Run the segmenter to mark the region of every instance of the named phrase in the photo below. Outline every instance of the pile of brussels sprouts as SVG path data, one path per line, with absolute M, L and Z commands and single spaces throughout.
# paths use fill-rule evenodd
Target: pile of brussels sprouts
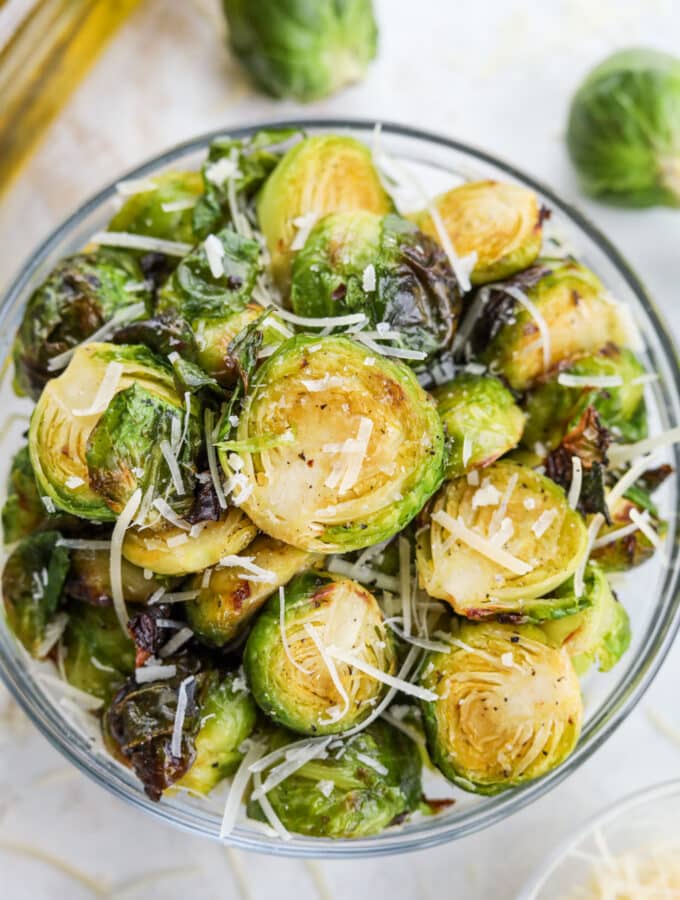
M 150 798 L 182 789 L 203 796 L 236 772 L 227 796 L 222 834 L 229 834 L 241 809 L 278 833 L 347 838 L 372 835 L 414 813 L 433 814 L 447 804 L 422 794 L 421 770 L 432 766 L 463 790 L 493 795 L 543 775 L 565 760 L 578 740 L 583 708 L 579 677 L 593 667 L 608 671 L 630 645 L 629 619 L 606 577 L 651 558 L 664 530 L 651 494 L 669 472 L 634 461 L 647 434 L 643 367 L 626 345 L 624 319 L 596 275 L 572 257 L 545 254 L 542 227 L 548 213 L 527 188 L 487 180 L 455 187 L 411 215 L 399 215 L 369 149 L 351 137 L 284 131 L 214 141 L 201 172 L 168 172 L 122 188 L 124 201 L 108 228 L 81 252 L 60 262 L 30 298 L 14 345 L 15 390 L 36 400 L 26 444 L 14 457 L 2 519 L 8 554 L 1 583 L 7 624 L 31 657 L 54 663 L 69 692 L 100 718 L 106 748 L 141 779 Z

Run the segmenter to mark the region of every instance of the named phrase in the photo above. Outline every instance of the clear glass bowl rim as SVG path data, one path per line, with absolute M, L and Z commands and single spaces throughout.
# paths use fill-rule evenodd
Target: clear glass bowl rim
M 589 740 L 582 739 L 567 761 L 544 777 L 494 798 L 492 803 L 466 811 L 455 823 L 432 817 L 426 830 L 416 833 L 391 829 L 373 838 L 335 841 L 294 836 L 288 843 L 236 829 L 225 843 L 241 849 L 288 857 L 309 858 L 363 858 L 419 850 L 455 840 L 495 824 L 541 797 L 571 774 L 603 744 L 629 714 L 651 684 L 680 627 L 680 588 L 674 571 L 674 583 L 667 590 L 670 606 L 662 624 L 655 632 L 653 644 L 635 660 L 626 676 L 588 728 Z M 139 783 L 124 780 L 111 765 L 105 774 L 96 770 L 101 764 L 90 750 L 71 743 L 61 715 L 33 686 L 33 680 L 0 651 L 0 676 L 18 704 L 37 728 L 64 757 L 111 794 L 168 823 L 194 834 L 219 839 L 207 825 L 211 820 L 197 809 L 170 807 L 148 800 Z M 143 177 L 187 154 L 206 148 L 213 139 L 226 134 L 241 139 L 263 129 L 297 127 L 315 132 L 352 131 L 370 139 L 376 120 L 362 119 L 303 118 L 276 120 L 214 130 L 178 144 L 117 177 L 74 212 L 48 236 L 24 264 L 0 303 L 0 335 L 10 310 L 24 292 L 33 274 L 54 248 L 90 214 L 114 195 L 119 181 Z M 382 133 L 437 145 L 490 165 L 537 191 L 588 237 L 608 259 L 631 290 L 649 318 L 673 381 L 667 388 L 680 398 L 680 370 L 673 342 L 661 316 L 640 281 L 618 250 L 582 213 L 541 182 L 487 151 L 427 130 L 381 121 Z M 677 445 L 672 449 L 676 471 L 680 471 L 680 449 Z M 4 353 L 10 347 L 13 335 L 5 335 L 0 344 Z M 676 513 L 680 513 L 680 498 L 676 497 Z
M 535 872 L 520 893 L 518 900 L 535 900 L 539 892 L 550 886 L 550 879 L 559 865 L 586 837 L 598 828 L 604 828 L 615 823 L 636 809 L 653 801 L 658 802 L 675 797 L 680 806 L 680 779 L 673 779 L 645 787 L 626 795 L 610 806 L 601 809 L 568 834 L 549 855 L 547 859 Z

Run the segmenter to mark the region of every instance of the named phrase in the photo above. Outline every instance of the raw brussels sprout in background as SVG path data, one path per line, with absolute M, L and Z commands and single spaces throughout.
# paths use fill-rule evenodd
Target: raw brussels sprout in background
M 188 590 L 199 590 L 199 596 L 187 604 L 186 611 L 189 624 L 194 632 L 206 643 L 217 646 L 223 646 L 234 640 L 254 617 L 268 598 L 300 572 L 321 560 L 322 556 L 298 549 L 261 534 L 244 551 L 254 565 L 267 572 L 267 580 L 254 581 L 250 574 L 238 566 L 215 567 L 204 585 L 204 573 L 197 573 L 188 584 Z
M 306 138 L 296 144 L 288 151 L 266 182 L 258 198 L 257 209 L 259 224 L 271 256 L 271 268 L 273 276 L 282 289 L 288 290 L 293 256 L 297 248 L 296 237 L 314 222 L 329 213 L 338 213 L 362 210 L 382 215 L 393 211 L 393 204 L 383 186 L 369 150 L 364 144 L 349 136 L 321 135 Z
M 392 213 L 383 217 L 365 210 L 326 215 L 312 229 L 302 249 L 295 257 L 292 270 L 291 303 L 295 312 L 306 317 L 338 316 L 355 312 L 366 313 L 371 329 L 382 323 L 398 335 L 395 345 L 423 352 L 430 356 L 451 346 L 461 308 L 460 290 L 448 259 L 433 239 L 422 233 L 411 223 Z
M 337 750 L 329 752 L 326 757 L 308 762 L 293 774 L 267 793 L 268 799 L 285 828 L 290 831 L 311 836 L 331 838 L 359 838 L 378 833 L 391 824 L 397 824 L 418 807 L 421 797 L 421 760 L 417 745 L 408 737 L 382 720 L 377 720 Z M 255 796 L 251 796 L 246 810 L 251 818 L 265 820 L 264 815 Z
M 356 550 L 392 536 L 410 521 L 442 481 L 444 445 L 441 423 L 433 404 L 406 365 L 373 355 L 364 347 L 343 336 L 315 337 L 300 335 L 282 345 L 258 370 L 236 430 L 236 441 L 229 448 L 253 447 L 255 452 L 244 452 L 238 474 L 247 480 L 242 508 L 261 530 L 300 549 L 329 553 Z M 350 455 L 344 450 L 346 441 L 366 441 L 363 463 L 353 472 Z M 228 474 L 232 475 L 227 450 L 222 449 L 219 456 Z
M 69 350 L 90 336 L 115 315 L 123 313 L 126 308 L 143 302 L 151 303 L 150 291 L 142 287 L 144 275 L 134 256 L 124 251 L 102 248 L 95 251 L 77 254 L 59 262 L 45 281 L 32 295 L 27 303 L 23 318 L 15 339 L 13 351 L 15 370 L 14 388 L 16 392 L 37 399 L 47 380 L 58 373 L 49 370 L 49 360 Z
M 242 676 L 232 673 L 225 676 L 211 671 L 200 703 L 201 723 L 195 738 L 195 758 L 187 773 L 177 782 L 177 786 L 201 794 L 207 794 L 221 781 L 235 771 L 244 755 L 239 749 L 255 727 L 257 715 L 256 707 L 246 687 Z
M 577 614 L 543 624 L 542 629 L 552 643 L 565 649 L 571 657 L 576 672 L 582 676 L 595 662 L 601 672 L 610 671 L 629 647 L 631 639 L 630 621 L 625 609 L 615 596 L 602 570 L 595 563 L 588 563 L 584 579 L 586 595 L 590 605 Z M 571 584 L 564 584 L 556 593 L 573 591 Z
M 591 71 L 573 99 L 569 115 L 567 145 L 571 159 L 578 173 L 582 187 L 588 194 L 609 203 L 632 207 L 643 207 L 657 205 L 680 206 L 680 59 L 665 53 L 647 48 L 633 48 L 614 53 Z
M 472 335 L 472 349 L 478 351 L 481 360 L 506 379 L 512 389 L 525 391 L 532 383 L 565 360 L 598 350 L 610 343 L 626 345 L 624 331 L 617 307 L 609 299 L 601 282 L 592 271 L 571 259 L 544 260 L 507 283 L 511 290 L 504 290 L 504 285 L 490 287 L 482 302 L 482 311 Z M 540 320 L 526 307 L 527 299 L 539 314 Z M 548 331 L 548 348 L 544 344 L 542 325 Z M 517 299 L 517 291 L 524 299 L 524 304 Z
M 355 581 L 323 572 L 311 572 L 296 577 L 285 589 L 282 627 L 279 594 L 271 597 L 249 635 L 244 656 L 245 669 L 255 701 L 270 719 L 300 734 L 332 734 L 348 730 L 368 717 L 385 692 L 385 684 L 340 660 L 329 663 L 334 648 L 345 654 L 349 654 L 391 676 L 396 672 L 396 655 L 393 640 L 383 621 L 383 616 L 375 597 Z
M 436 388 L 432 391 L 441 418 L 451 439 L 447 464 L 447 478 L 455 478 L 472 469 L 487 466 L 519 443 L 524 427 L 525 417 L 510 391 L 494 376 L 461 373 L 453 381 Z
M 644 395 L 644 384 L 641 379 L 645 370 L 632 351 L 609 344 L 596 352 L 577 359 L 565 366 L 529 391 L 525 397 L 526 421 L 522 443 L 532 450 L 538 442 L 548 451 L 556 447 L 568 431 L 575 427 L 588 406 L 592 406 L 597 413 L 601 424 L 618 439 L 625 442 L 641 441 L 647 434 L 647 422 Z M 590 386 L 586 383 L 574 387 L 560 383 L 561 376 L 589 377 L 619 379 L 621 384 L 604 387 Z
M 98 423 L 106 414 L 106 409 L 95 405 L 102 382 L 116 372 L 110 366 L 118 367 L 119 378 L 115 382 L 115 393 L 123 392 L 134 385 L 136 391 L 142 389 L 179 410 L 183 404 L 176 392 L 170 367 L 142 345 L 119 346 L 103 343 L 91 343 L 77 349 L 65 371 L 46 385 L 33 412 L 29 434 L 29 445 L 31 461 L 40 493 L 51 498 L 58 509 L 93 520 L 106 521 L 115 519 L 114 503 L 100 493 L 92 482 L 88 462 L 88 443 Z M 165 472 L 168 464 L 161 458 L 160 446 L 156 446 L 151 459 L 143 460 L 144 480 L 148 477 L 147 468 Z M 137 479 L 135 472 L 124 473 L 124 460 L 113 461 L 112 478 Z M 114 446 L 118 435 L 113 433 L 111 439 Z
M 71 602 L 68 607 L 68 622 L 62 640 L 65 652 L 63 662 L 66 680 L 74 687 L 107 701 L 121 688 L 129 676 L 133 674 L 135 666 L 135 647 L 128 634 L 123 632 L 114 609 L 110 606 L 95 607 L 87 603 Z
M 528 467 L 502 459 L 483 470 L 480 486 L 470 484 L 465 476 L 446 483 L 423 516 L 423 527 L 419 529 L 417 540 L 417 561 L 419 577 L 429 595 L 446 601 L 461 615 L 477 618 L 496 612 L 499 600 L 507 607 L 516 602 L 516 611 L 521 615 L 523 601 L 546 595 L 574 573 L 586 549 L 587 537 L 582 517 L 569 507 L 564 491 L 551 480 Z M 462 540 L 459 531 L 461 526 L 488 546 L 494 544 L 512 559 L 503 564 L 472 548 L 468 539 Z
M 303 102 L 322 98 L 362 78 L 369 63 L 376 55 L 378 33 L 371 0 L 317 0 L 311 4 L 304 0 L 221 0 L 228 25 L 229 44 L 237 57 L 259 87 L 276 97 L 291 97 Z
M 541 776 L 556 767 L 571 753 L 578 739 L 583 711 L 579 682 L 567 653 L 550 645 L 540 628 L 530 625 L 512 626 L 495 623 L 474 624 L 466 623 L 454 632 L 450 652 L 430 653 L 424 660 L 420 684 L 440 695 L 438 701 L 421 703 L 431 759 L 447 778 L 465 790 L 487 795 L 493 795 Z
M 517 185 L 488 180 L 463 184 L 434 199 L 433 203 L 458 255 L 463 256 L 473 253 L 477 256 L 470 278 L 473 286 L 506 278 L 528 267 L 535 261 L 541 249 L 543 213 L 534 192 Z M 413 216 L 420 229 L 437 240 L 441 239 L 428 209 Z
M 194 244 L 196 239 L 192 223 L 194 208 L 203 191 L 203 180 L 201 173 L 193 171 L 176 172 L 172 171 L 143 179 L 142 189 L 128 198 L 120 209 L 109 223 L 108 230 L 116 232 L 128 232 L 167 240 Z
M 60 607 L 62 591 L 69 567 L 69 551 L 60 545 L 61 535 L 55 531 L 44 531 L 30 536 L 21 541 L 8 558 L 4 566 L 2 576 L 2 594 L 7 621 L 12 632 L 32 656 L 42 658 L 51 650 L 55 642 L 52 638 L 53 634 L 59 635 L 57 615 Z
M 123 545 L 123 555 L 130 562 L 141 568 L 146 568 L 161 575 L 184 575 L 202 571 L 217 564 L 223 557 L 240 553 L 257 535 L 257 527 L 237 508 L 229 508 L 218 521 L 206 521 L 197 537 L 184 539 L 180 537 L 187 532 L 166 522 L 154 528 L 128 529 Z

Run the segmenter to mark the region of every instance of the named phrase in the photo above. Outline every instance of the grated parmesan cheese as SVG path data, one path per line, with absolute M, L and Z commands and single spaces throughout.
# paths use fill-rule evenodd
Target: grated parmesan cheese
M 632 464 L 629 470 L 616 482 L 607 495 L 607 503 L 609 510 L 613 510 L 616 503 L 624 494 L 650 466 L 651 460 L 651 455 L 647 455 L 640 458 Z
M 532 531 L 537 538 L 541 538 L 552 524 L 557 516 L 557 510 L 553 509 L 548 510 L 544 510 L 539 517 L 533 524 L 531 528 Z
M 297 670 L 306 675 L 312 675 L 311 670 L 306 669 L 294 659 L 290 651 L 285 625 L 285 595 L 284 586 L 279 586 L 279 627 L 281 640 L 284 651 L 289 661 Z
M 124 367 L 122 363 L 115 361 L 110 361 L 107 366 L 93 401 L 90 407 L 85 409 L 73 409 L 72 414 L 77 417 L 85 417 L 99 414 L 104 412 L 113 398 L 117 390 L 121 378 L 124 372 Z
M 162 517 L 178 528 L 185 531 L 189 531 L 192 526 L 185 520 L 176 514 L 170 505 L 163 498 L 156 498 L 152 504 L 158 511 Z
M 135 680 L 137 684 L 149 683 L 160 680 L 168 680 L 175 677 L 178 668 L 174 665 L 162 665 L 152 664 L 135 669 Z
M 534 320 L 538 328 L 542 341 L 543 367 L 546 372 L 550 368 L 552 355 L 551 350 L 551 340 L 549 326 L 537 307 L 519 287 L 511 285 L 505 285 L 503 290 L 517 301 L 520 305 L 524 307 Z
M 112 533 L 111 540 L 109 570 L 112 600 L 121 628 L 126 635 L 128 616 L 122 584 L 122 547 L 125 533 L 133 520 L 141 502 L 142 494 L 141 489 L 137 488 L 127 502 L 117 519 Z
M 485 478 L 481 485 L 472 497 L 472 505 L 473 509 L 489 506 L 497 506 L 501 499 L 501 494 L 495 486 L 491 484 L 489 478 Z
M 224 248 L 220 240 L 214 234 L 210 234 L 203 242 L 203 248 L 205 252 L 211 274 L 216 279 L 224 276 L 225 272 L 223 262 L 225 253 Z
M 349 697 L 340 677 L 334 662 L 328 653 L 321 639 L 317 629 L 310 623 L 305 623 L 304 630 L 311 639 L 320 655 L 335 688 L 342 701 L 343 707 L 330 716 L 328 721 L 333 722 L 342 720 L 346 715 L 349 710 L 350 704 Z
M 164 254 L 169 256 L 184 257 L 193 249 L 191 244 L 182 242 L 171 241 L 153 237 L 124 232 L 105 231 L 99 232 L 92 236 L 91 242 L 99 245 L 120 247 Z
M 433 701 L 438 699 L 437 695 L 432 691 L 410 683 L 398 677 L 392 676 L 350 652 L 347 652 L 333 645 L 326 648 L 329 656 L 355 668 L 378 681 L 409 695 L 414 696 L 426 701 Z
M 297 217 L 292 220 L 292 224 L 296 229 L 296 234 L 290 245 L 291 251 L 297 251 L 303 248 L 311 231 L 319 218 L 319 212 L 310 211 L 310 212 Z
M 218 465 L 214 441 L 214 415 L 211 409 L 206 409 L 204 416 L 204 424 L 206 451 L 208 460 L 209 470 L 219 505 L 222 509 L 226 509 L 227 505 L 226 499 Z
M 178 494 L 182 495 L 186 492 L 180 469 L 178 460 L 168 440 L 165 439 L 160 442 L 160 449 L 168 467 L 174 487 Z
M 220 838 L 224 839 L 232 832 L 236 824 L 240 807 L 251 776 L 251 766 L 263 756 L 264 748 L 260 744 L 253 742 L 248 748 L 233 778 L 227 797 L 220 830 Z
M 571 387 L 592 387 L 601 388 L 620 387 L 624 384 L 622 377 L 618 375 L 576 375 L 568 373 L 560 373 L 557 380 L 560 385 Z
M 680 425 L 653 437 L 631 444 L 612 446 L 608 452 L 611 465 L 617 467 L 633 460 L 644 454 L 648 454 L 657 449 L 680 442 Z
M 85 480 L 78 476 L 72 475 L 67 478 L 65 482 L 65 486 L 71 489 L 77 488 L 85 484 Z
M 276 574 L 272 571 L 261 567 L 254 563 L 255 556 L 250 556 L 244 557 L 236 555 L 228 555 L 220 559 L 217 565 L 221 568 L 228 567 L 240 567 L 245 571 L 237 573 L 237 577 L 253 582 L 274 584 L 276 580 Z
M 582 483 L 583 469 L 581 457 L 575 455 L 571 457 L 572 467 L 572 478 L 568 495 L 568 503 L 571 509 L 576 509 L 579 503 L 582 487 Z
M 605 520 L 603 514 L 597 513 L 593 518 L 588 528 L 588 533 L 587 542 L 584 554 L 574 574 L 574 593 L 577 598 L 582 596 L 585 588 L 584 581 L 584 576 L 586 567 L 593 547 L 600 529 Z
M 379 761 L 368 755 L 363 753 L 357 752 L 355 757 L 358 759 L 370 768 L 374 770 L 381 775 L 388 775 L 388 769 L 381 763 Z
M 455 539 L 466 544 L 472 549 L 501 566 L 520 576 L 527 574 L 532 570 L 532 566 L 509 553 L 478 532 L 467 528 L 461 520 L 455 519 L 449 514 L 442 510 L 438 510 L 432 515 L 432 519 L 452 534 Z
M 181 682 L 179 689 L 170 747 L 171 755 L 176 759 L 181 759 L 182 752 L 182 736 L 188 701 L 187 687 L 195 681 L 194 676 L 190 675 Z
M 165 658 L 170 656 L 179 649 L 193 637 L 193 632 L 190 628 L 185 626 L 180 629 L 164 646 L 160 648 L 158 654 L 160 658 Z
M 365 292 L 371 292 L 375 291 L 377 282 L 375 266 L 369 263 L 363 271 L 362 276 L 362 287 Z

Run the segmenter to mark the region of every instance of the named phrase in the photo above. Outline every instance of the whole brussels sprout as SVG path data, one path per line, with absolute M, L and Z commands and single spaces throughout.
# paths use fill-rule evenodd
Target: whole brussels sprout
M 110 580 L 110 549 L 71 549 L 71 564 L 65 587 L 65 591 L 68 596 L 84 603 L 99 607 L 112 605 L 112 592 Z M 121 575 L 123 594 L 127 602 L 143 604 L 156 592 L 159 586 L 159 578 L 146 578 L 142 569 L 123 559 L 121 563 Z M 165 586 L 171 586 L 175 583 L 172 579 L 164 579 Z
M 311 572 L 297 576 L 287 587 L 282 601 L 279 596 L 271 597 L 249 635 L 244 655 L 244 666 L 254 698 L 268 718 L 301 734 L 331 734 L 345 731 L 364 720 L 385 692 L 385 684 L 346 663 L 332 660 L 333 649 L 352 655 L 391 676 L 396 672 L 396 654 L 391 634 L 385 627 L 381 610 L 372 594 L 352 580 L 322 572 Z
M 68 622 L 62 639 L 65 652 L 63 665 L 66 679 L 74 687 L 107 701 L 122 687 L 128 677 L 133 674 L 135 667 L 135 649 L 132 640 L 122 629 L 113 607 L 95 607 L 89 603 L 69 603 L 68 612 Z
M 136 289 L 145 278 L 135 257 L 123 251 L 103 248 L 93 252 L 77 254 L 60 261 L 45 281 L 30 297 L 15 339 L 13 353 L 15 368 L 14 389 L 19 394 L 27 394 L 36 400 L 46 382 L 56 374 L 50 367 L 50 360 L 81 343 L 117 314 L 121 314 L 125 309 L 142 301 L 148 304 L 152 301 L 149 291 Z M 135 292 L 126 288 L 135 283 Z
M 195 205 L 203 191 L 203 179 L 201 173 L 194 171 L 170 171 L 158 175 L 145 177 L 143 189 L 129 197 L 110 222 L 108 229 L 115 232 L 126 232 L 150 236 L 160 239 L 194 244 L 196 239 L 193 228 L 193 212 Z
M 283 289 L 288 288 L 296 235 L 306 222 L 320 218 L 329 213 L 362 210 L 383 215 L 393 210 L 393 204 L 383 187 L 369 149 L 353 137 L 336 135 L 319 135 L 304 139 L 290 149 L 266 181 L 258 199 L 257 209 L 260 228 L 265 238 L 271 257 L 272 274 Z
M 598 350 L 610 343 L 625 344 L 625 336 L 617 306 L 610 301 L 601 282 L 593 272 L 571 259 L 550 260 L 546 259 L 502 285 L 489 286 L 481 296 L 482 310 L 472 334 L 471 343 L 483 362 L 506 379 L 512 389 L 522 391 L 563 361 Z
M 647 424 L 643 381 L 644 368 L 631 351 L 609 344 L 596 352 L 576 359 L 535 386 L 525 397 L 524 406 L 527 417 L 522 443 L 530 449 L 540 443 L 548 452 L 558 446 L 567 432 L 574 428 L 587 408 L 592 406 L 597 413 L 601 425 L 622 441 L 633 442 L 646 438 Z M 605 387 L 587 385 L 587 376 L 610 379 L 612 384 Z M 565 383 L 572 375 L 583 383 L 573 386 Z
M 238 566 L 215 567 L 206 582 L 203 573 L 196 574 L 187 585 L 188 590 L 198 590 L 200 595 L 196 599 L 187 603 L 186 612 L 188 622 L 195 634 L 210 645 L 222 646 L 231 642 L 240 634 L 270 596 L 299 573 L 321 560 L 321 556 L 295 548 L 261 534 L 248 547 L 245 554 L 249 563 L 267 573 L 263 575 L 255 575 Z
M 226 445 L 230 450 L 244 449 L 238 474 L 244 481 L 242 508 L 262 531 L 301 549 L 329 553 L 364 548 L 392 536 L 409 522 L 443 480 L 444 443 L 441 423 L 433 404 L 407 366 L 372 354 L 345 336 L 312 337 L 300 335 L 282 345 L 257 371 L 240 417 L 235 440 Z M 224 469 L 232 475 L 227 449 L 219 450 Z
M 461 257 L 475 252 L 477 258 L 470 279 L 473 286 L 506 278 L 530 266 L 538 256 L 542 246 L 542 223 L 544 214 L 534 192 L 518 185 L 488 180 L 466 183 L 451 190 L 432 201 L 457 252 Z M 439 234 L 429 211 L 424 210 L 413 217 L 421 230 L 439 241 Z
M 139 458 L 134 441 L 126 448 L 127 429 L 134 429 L 134 411 L 126 407 L 127 399 L 150 396 L 182 413 L 182 402 L 176 392 L 171 368 L 141 345 L 121 346 L 103 343 L 89 343 L 77 349 L 63 374 L 47 383 L 33 412 L 29 434 L 30 457 L 40 493 L 52 499 L 58 509 L 89 519 L 104 521 L 115 519 L 122 497 L 131 494 L 139 479 L 146 485 L 161 472 L 166 482 L 168 471 L 158 443 L 148 459 Z M 110 400 L 101 397 L 100 391 L 107 392 L 107 380 L 115 395 L 133 388 L 107 416 Z M 111 482 L 121 480 L 113 495 L 113 484 L 109 485 L 106 496 L 98 491 L 104 484 L 103 470 L 111 463 Z M 128 418 L 123 436 L 111 431 L 121 425 L 126 413 Z M 102 456 L 89 444 L 99 434 Z M 97 476 L 93 479 L 89 461 L 96 465 Z M 118 437 L 124 438 L 121 448 L 116 450 Z M 99 433 L 96 426 L 103 419 L 104 423 Z
M 61 535 L 55 531 L 44 531 L 30 536 L 21 541 L 8 558 L 2 573 L 2 594 L 7 622 L 11 631 L 31 655 L 39 658 L 44 656 L 51 649 L 53 642 L 49 640 L 49 629 L 54 623 L 61 603 L 62 593 L 69 566 L 69 551 L 60 544 Z
M 328 214 L 313 227 L 302 249 L 295 257 L 292 269 L 291 303 L 295 312 L 307 317 L 336 316 L 359 311 L 366 314 L 373 329 L 382 322 L 400 335 L 395 344 L 431 355 L 448 348 L 451 344 L 461 309 L 461 296 L 458 284 L 447 257 L 433 239 L 423 234 L 411 223 L 391 213 L 383 217 L 365 210 Z
M 206 521 L 196 536 L 190 537 L 185 530 L 166 524 L 151 528 L 131 528 L 127 530 L 123 544 L 123 556 L 130 562 L 141 568 L 146 568 L 161 575 L 184 575 L 202 571 L 217 564 L 223 557 L 237 554 L 251 542 L 257 533 L 257 527 L 237 508 L 231 508 L 217 521 Z
M 615 596 L 602 570 L 595 563 L 589 563 L 584 576 L 585 593 L 590 605 L 574 615 L 558 620 L 543 623 L 542 629 L 552 643 L 563 648 L 569 653 L 577 673 L 582 676 L 595 662 L 602 673 L 611 670 L 629 647 L 631 639 L 630 621 L 625 609 Z M 562 586 L 557 593 L 573 590 L 573 586 L 569 583 Z
M 255 728 L 257 716 L 257 709 L 243 682 L 243 677 L 233 673 L 223 676 L 213 671 L 209 677 L 200 702 L 201 723 L 195 738 L 195 757 L 187 773 L 177 782 L 177 786 L 204 795 L 208 794 L 217 784 L 236 770 L 243 756 L 239 748 Z
M 383 721 L 378 720 L 352 738 L 337 751 L 331 751 L 326 757 L 308 762 L 266 793 L 268 799 L 284 827 L 290 831 L 315 837 L 352 839 L 377 834 L 390 825 L 398 823 L 418 807 L 421 799 L 421 760 L 417 746 L 409 737 Z M 266 820 L 254 793 L 246 806 L 250 818 Z
M 516 613 L 521 614 L 525 600 L 546 595 L 573 574 L 586 550 L 587 533 L 581 516 L 569 507 L 564 491 L 550 479 L 527 467 L 505 460 L 487 466 L 481 486 L 471 485 L 465 476 L 448 482 L 423 515 L 423 526 L 418 532 L 416 553 L 419 578 L 427 593 L 448 603 L 460 614 L 474 619 L 497 613 L 497 603 L 516 604 Z
M 223 7 L 229 28 L 229 43 L 235 54 L 259 87 L 276 97 L 291 97 L 303 102 L 322 98 L 363 77 L 369 62 L 375 57 L 377 45 L 377 28 L 371 0 L 318 0 L 311 4 L 298 0 L 223 0 Z
M 447 478 L 457 477 L 473 469 L 487 466 L 517 445 L 522 435 L 525 419 L 511 392 L 496 377 L 462 373 L 452 381 L 436 388 L 432 392 L 441 418 L 452 441 L 447 462 Z
M 420 684 L 440 695 L 437 701 L 421 703 L 430 758 L 448 779 L 465 790 L 487 795 L 493 795 L 541 776 L 559 765 L 574 749 L 580 732 L 583 710 L 579 682 L 567 653 L 550 645 L 540 628 L 531 625 L 512 626 L 495 623 L 474 624 L 466 623 L 453 633 L 450 652 L 430 653 L 424 660 Z
M 567 147 L 583 188 L 587 193 L 608 203 L 633 207 L 659 205 L 680 206 L 680 60 L 666 53 L 646 48 L 633 48 L 614 53 L 591 71 L 573 99 L 570 111 L 567 134 Z

